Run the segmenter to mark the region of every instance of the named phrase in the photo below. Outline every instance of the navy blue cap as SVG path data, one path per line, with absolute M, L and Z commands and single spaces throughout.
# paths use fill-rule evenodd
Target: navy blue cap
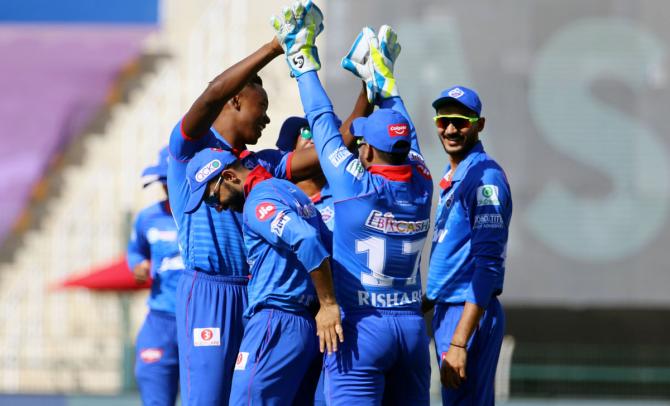
M 159 181 L 164 184 L 167 182 L 168 160 L 169 154 L 167 145 L 159 151 L 158 157 L 158 161 L 157 165 L 149 166 L 143 170 L 141 177 L 143 182 L 143 187 L 146 187 L 150 184 L 154 182 Z
M 226 168 L 238 160 L 236 156 L 229 151 L 213 148 L 199 151 L 189 162 L 186 169 L 186 176 L 190 192 L 189 197 L 184 209 L 184 213 L 191 213 L 198 209 L 202 201 L 204 193 L 207 183 L 218 175 Z
M 473 90 L 463 86 L 455 86 L 442 91 L 440 95 L 432 104 L 432 105 L 436 110 L 444 103 L 449 100 L 454 100 L 477 114 L 477 116 L 481 116 L 482 104 L 477 93 Z
M 392 153 L 405 153 L 409 151 L 410 147 L 410 126 L 408 120 L 400 113 L 392 109 L 384 108 L 380 108 L 375 111 L 368 117 L 359 117 L 353 121 L 350 127 L 350 132 L 356 137 L 363 137 L 366 142 L 381 151 Z M 399 144 L 400 140 L 405 142 Z
M 276 144 L 277 148 L 285 152 L 289 152 L 295 150 L 296 141 L 300 133 L 300 129 L 304 127 L 309 127 L 308 121 L 302 117 L 293 116 L 286 119 L 282 125 Z

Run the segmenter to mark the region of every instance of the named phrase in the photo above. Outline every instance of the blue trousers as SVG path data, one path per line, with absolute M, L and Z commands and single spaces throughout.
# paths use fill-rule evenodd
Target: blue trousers
M 330 405 L 414 405 L 429 405 L 430 370 L 429 349 L 429 339 L 426 332 L 424 319 L 418 312 L 398 310 L 371 310 L 345 313 L 343 319 L 344 343 L 340 344 L 338 352 L 326 356 L 324 361 L 326 402 Z
M 176 320 L 174 314 L 162 311 L 150 310 L 139 332 L 136 342 L 135 376 L 140 392 L 143 406 L 174 406 L 179 383 L 179 369 L 176 324 Z
M 309 314 L 301 315 L 277 309 L 263 309 L 251 317 L 247 324 L 234 371 L 230 405 L 312 405 L 314 401 L 314 392 L 319 378 L 321 359 L 319 351 L 314 318 Z
M 486 406 L 494 405 L 495 395 L 494 388 L 495 372 L 505 329 L 505 317 L 501 306 L 497 298 L 492 298 L 468 344 L 466 371 L 467 378 L 458 389 L 447 389 L 442 386 L 442 395 L 443 405 L 450 405 Z M 448 351 L 453 334 L 463 312 L 464 303 L 456 304 L 437 303 L 435 307 L 433 321 L 434 336 L 436 348 L 438 368 L 441 364 L 441 354 Z
M 182 273 L 178 283 L 176 295 L 176 315 L 179 352 L 181 399 L 184 406 L 218 405 L 228 405 L 233 371 L 244 329 L 243 312 L 247 305 L 247 278 L 218 276 L 187 270 Z

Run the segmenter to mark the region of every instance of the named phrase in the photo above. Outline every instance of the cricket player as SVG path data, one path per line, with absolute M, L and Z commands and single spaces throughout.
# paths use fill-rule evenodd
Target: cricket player
M 333 239 L 333 273 L 338 303 L 342 308 L 345 340 L 337 353 L 327 355 L 324 362 L 326 401 L 332 405 L 378 405 L 382 402 L 417 405 L 428 405 L 430 374 L 428 340 L 421 312 L 420 254 L 428 233 L 432 190 L 432 182 L 429 172 L 420 160 L 410 159 L 409 152 L 413 149 L 413 156 L 420 157 L 415 130 L 399 97 L 392 72 L 394 62 L 400 50 L 391 27 L 383 26 L 378 37 L 369 27 L 360 34 L 347 57 L 356 74 L 367 80 L 371 98 L 382 107 L 366 118 L 358 118 L 355 122 L 363 130 L 358 142 L 359 158 L 354 157 L 343 142 L 332 106 L 314 69 L 305 69 L 306 62 L 319 59 L 312 35 L 305 35 L 300 30 L 311 30 L 309 17 L 284 14 L 274 20 L 274 26 L 280 43 L 285 47 L 289 66 L 293 71 L 289 50 L 296 47 L 306 54 L 302 72 L 295 72 L 304 109 L 314 135 L 314 141 L 323 171 L 333 191 L 336 220 Z
M 171 211 L 170 205 L 167 198 L 144 209 L 138 213 L 127 249 L 127 260 L 137 282 L 142 284 L 150 275 L 153 280 L 150 295 L 147 301 L 149 311 L 137 337 L 136 348 L 135 374 L 142 400 L 143 405 L 174 405 L 179 385 L 179 372 L 175 309 L 175 293 L 178 279 L 184 267 L 177 242 L 177 230 Z M 158 164 L 145 169 L 142 175 L 145 187 L 154 182 L 160 182 L 167 195 L 167 183 L 168 152 L 166 147 L 160 151 Z
M 206 205 L 188 208 L 189 186 L 185 168 L 196 153 L 206 148 L 217 148 L 232 151 L 248 169 L 260 164 L 275 176 L 289 179 L 307 176 L 319 165 L 315 152 L 307 150 L 284 154 L 276 150 L 265 150 L 254 154 L 246 149 L 246 144 L 255 144 L 270 120 L 267 115 L 268 99 L 257 72 L 274 58 L 284 52 L 276 40 L 272 40 L 215 78 L 176 125 L 170 137 L 169 148 L 171 158 L 168 173 L 168 185 L 170 192 L 170 202 L 178 229 L 179 244 L 186 268 L 178 284 L 176 299 L 176 312 L 180 365 L 181 398 L 184 405 L 224 405 L 228 403 L 233 370 L 243 333 L 243 312 L 247 305 L 247 287 L 249 272 L 242 234 L 242 214 L 228 210 L 218 211 Z
M 436 112 L 435 121 L 438 137 L 450 161 L 440 182 L 440 200 L 437 208 L 427 284 L 427 295 L 423 310 L 429 310 L 434 305 L 433 329 L 441 376 L 443 405 L 493 405 L 495 371 L 504 333 L 505 317 L 497 297 L 502 292 L 505 269 L 505 257 L 509 226 L 512 213 L 512 202 L 510 188 L 503 170 L 485 151 L 478 135 L 484 130 L 485 118 L 481 116 L 482 104 L 476 92 L 463 86 L 455 86 L 443 91 L 433 103 Z
M 338 342 L 343 340 L 339 307 L 335 299 L 329 263 L 329 250 L 321 238 L 326 228 L 318 212 L 307 196 L 291 182 L 274 178 L 260 165 L 251 170 L 245 167 L 231 152 L 217 149 L 207 149 L 197 153 L 186 168 L 191 192 L 187 207 L 192 210 L 203 202 L 222 210 L 243 211 L 245 245 L 250 266 L 249 303 L 244 315 L 249 318 L 235 366 L 230 403 L 234 405 L 249 404 L 277 405 L 284 404 L 311 404 L 319 372 L 307 374 L 313 365 L 320 365 L 319 350 L 336 351 Z

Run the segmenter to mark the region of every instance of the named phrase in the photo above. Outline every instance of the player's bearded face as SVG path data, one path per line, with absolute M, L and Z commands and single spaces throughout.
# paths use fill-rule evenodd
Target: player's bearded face
M 217 207 L 217 211 L 225 210 L 230 210 L 238 212 L 242 212 L 245 200 L 244 195 L 242 188 L 237 186 L 237 184 L 232 184 L 227 181 L 224 181 L 221 186 L 219 193 L 220 210 Z
M 241 99 L 240 120 L 240 125 L 239 129 L 243 136 L 245 144 L 255 145 L 261 136 L 263 130 L 270 121 L 267 114 L 268 104 L 268 99 L 265 91 L 260 85 L 251 85 L 245 87 L 240 94 Z
M 455 156 L 462 156 L 472 149 L 479 139 L 478 134 L 483 128 L 484 118 L 482 117 L 477 122 L 469 123 L 465 120 L 454 119 L 453 121 L 445 120 L 436 122 L 437 131 L 438 137 L 443 146 L 444 150 L 450 155 Z M 475 117 L 474 113 L 460 104 L 448 104 L 439 108 L 437 112 L 438 115 L 460 115 L 470 117 Z

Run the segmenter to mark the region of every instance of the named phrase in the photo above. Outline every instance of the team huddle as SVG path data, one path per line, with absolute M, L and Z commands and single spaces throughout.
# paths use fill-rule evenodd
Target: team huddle
M 315 40 L 324 28 L 322 11 L 310 0 L 299 0 L 272 19 L 275 38 L 213 79 L 175 127 L 157 165 L 145 169 L 146 183 L 161 181 L 169 198 L 139 212 L 128 250 L 128 262 L 138 281 L 153 277 L 148 314 L 137 339 L 136 376 L 144 405 L 174 405 L 179 386 L 183 405 L 428 405 L 430 381 L 429 339 L 422 313 L 433 310 L 433 327 L 444 405 L 493 405 L 493 382 L 506 320 L 497 297 L 502 292 L 507 238 L 512 209 L 510 190 L 503 169 L 484 152 L 479 136 L 485 125 L 480 99 L 474 91 L 460 85 L 442 91 L 433 103 L 437 134 L 449 163 L 439 184 L 439 202 L 435 215 L 426 293 L 422 293 L 420 258 L 430 230 L 433 180 L 421 154 L 418 135 L 401 98 L 393 71 L 401 49 L 396 33 L 386 24 L 377 31 L 363 27 L 341 64 L 363 83 L 349 116 L 341 122 L 319 78 L 320 62 Z M 257 72 L 279 55 L 285 55 L 291 77 L 296 79 L 305 116 L 288 118 L 282 126 L 275 149 L 252 152 L 246 146 L 256 144 L 269 120 L 267 95 Z

